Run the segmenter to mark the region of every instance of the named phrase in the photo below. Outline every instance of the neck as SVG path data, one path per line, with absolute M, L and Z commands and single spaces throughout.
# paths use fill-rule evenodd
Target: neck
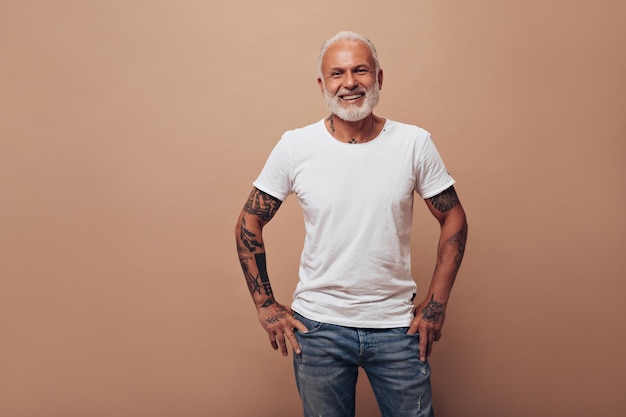
M 350 143 L 363 143 L 369 141 L 371 138 L 377 122 L 377 119 L 372 112 L 370 115 L 360 120 L 352 122 L 341 119 L 332 113 L 326 120 L 327 127 L 332 136 L 343 142 Z

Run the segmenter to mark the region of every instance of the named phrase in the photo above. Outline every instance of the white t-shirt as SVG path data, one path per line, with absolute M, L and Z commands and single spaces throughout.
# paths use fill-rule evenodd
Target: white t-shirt
M 364 144 L 347 144 L 333 138 L 321 120 L 308 126 L 286 132 L 271 153 L 254 186 L 282 201 L 294 192 L 303 211 L 306 235 L 299 268 L 299 282 L 293 296 L 292 309 L 313 320 L 345 326 L 368 328 L 384 328 L 408 326 L 412 319 L 413 299 L 417 287 L 411 274 L 410 235 L 412 222 L 414 191 L 425 199 L 441 193 L 456 182 L 448 173 L 427 131 L 418 127 L 388 120 L 379 136 Z

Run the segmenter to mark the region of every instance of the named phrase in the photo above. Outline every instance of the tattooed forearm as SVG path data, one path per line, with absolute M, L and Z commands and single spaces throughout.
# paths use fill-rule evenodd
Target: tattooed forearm
M 441 212 L 446 212 L 452 209 L 460 204 L 458 197 L 453 186 L 452 186 L 447 189 L 441 193 L 437 195 L 430 198 L 429 200 L 436 209 Z
M 239 252 L 239 258 L 249 292 L 252 294 L 256 293 L 261 294 L 261 287 L 260 283 L 259 276 L 251 272 L 249 267 L 249 263 L 252 259 L 252 256 L 242 255 L 241 247 L 238 246 Z
M 272 290 L 270 284 L 266 266 L 266 256 L 264 252 L 262 253 L 258 253 L 254 256 L 256 261 L 261 281 L 265 294 L 273 298 Z
M 456 265 L 460 266 L 462 260 L 464 255 L 467 236 L 467 227 L 463 227 L 463 228 L 448 239 L 444 243 L 439 249 L 439 254 L 441 258 L 447 249 L 449 246 L 456 247 L 454 260 Z
M 281 201 L 255 188 L 253 188 L 235 227 L 235 234 L 239 259 L 248 289 L 257 307 L 267 307 L 277 304 L 273 295 L 267 272 L 265 252 L 262 234 L 263 227 L 273 216 L 281 205 Z
M 254 252 L 258 249 L 263 249 L 263 242 L 257 239 L 256 234 L 247 228 L 246 223 L 245 217 L 242 217 L 241 222 L 241 229 L 239 237 L 241 242 L 245 245 L 249 252 Z
M 464 255 L 467 236 L 467 228 L 463 228 L 460 232 L 455 235 L 455 238 L 458 243 L 457 252 L 455 256 L 455 263 L 460 266 L 462 260 Z
M 255 276 L 251 274 L 245 274 L 245 277 L 249 291 L 251 294 L 256 293 L 261 294 L 261 287 L 259 283 L 258 276 Z
M 446 303 L 440 303 L 434 300 L 434 295 L 432 295 L 431 299 L 422 312 L 422 318 L 426 321 L 436 323 L 438 322 L 445 311 Z
M 244 271 L 244 274 L 249 291 L 251 294 L 256 293 L 261 294 L 261 286 L 259 282 L 259 278 L 258 275 L 255 275 L 247 271 Z
M 254 214 L 261 218 L 264 221 L 269 221 L 274 215 L 282 203 L 282 202 L 274 197 L 255 188 L 254 188 L 249 197 L 245 205 L 244 210 L 249 213 Z
M 249 264 L 252 260 L 252 256 L 242 255 L 240 250 L 239 259 L 249 291 L 252 295 L 257 294 L 261 294 L 263 293 L 270 297 L 263 303 L 262 307 L 267 307 L 275 302 L 270 284 L 266 266 L 266 258 L 265 253 L 259 253 L 254 255 L 254 260 L 256 264 L 256 268 L 253 268 L 259 272 L 257 273 L 251 272 Z

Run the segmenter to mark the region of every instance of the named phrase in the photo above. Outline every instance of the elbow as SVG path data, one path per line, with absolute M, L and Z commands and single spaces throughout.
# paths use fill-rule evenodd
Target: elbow
M 240 213 L 237 219 L 235 224 L 234 231 L 236 236 L 239 236 L 242 226 L 242 224 L 244 221 L 244 212 Z
M 463 207 L 459 205 L 448 212 L 445 215 L 438 219 L 440 224 L 442 228 L 450 226 L 456 228 L 467 229 L 468 222 L 467 221 L 467 217 Z
M 249 213 L 245 211 L 242 211 L 237 219 L 235 226 L 235 232 L 238 237 L 242 231 L 242 230 L 246 230 L 255 232 L 260 232 L 263 228 L 266 222 L 262 221 L 259 217 L 253 214 Z

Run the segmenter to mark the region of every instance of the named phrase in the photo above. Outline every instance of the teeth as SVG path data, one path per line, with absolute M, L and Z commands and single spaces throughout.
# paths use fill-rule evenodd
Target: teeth
M 346 100 L 352 100 L 360 98 L 362 96 L 361 94 L 357 94 L 357 95 L 344 96 L 343 99 Z

